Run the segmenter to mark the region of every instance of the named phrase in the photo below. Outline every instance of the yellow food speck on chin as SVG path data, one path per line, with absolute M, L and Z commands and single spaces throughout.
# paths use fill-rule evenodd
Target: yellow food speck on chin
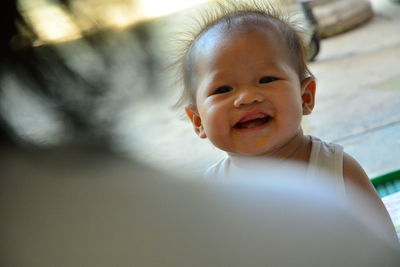
M 267 137 L 265 136 L 260 137 L 256 138 L 256 140 L 255 145 L 259 147 L 262 146 L 264 146 L 267 142 Z

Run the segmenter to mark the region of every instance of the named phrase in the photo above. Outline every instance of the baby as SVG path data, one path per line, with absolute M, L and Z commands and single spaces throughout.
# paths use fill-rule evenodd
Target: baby
M 209 168 L 205 174 L 212 177 L 229 175 L 241 169 L 251 168 L 250 160 L 281 161 L 296 161 L 307 165 L 304 175 L 318 180 L 322 172 L 331 173 L 332 183 L 347 199 L 353 197 L 346 195 L 345 188 L 351 184 L 358 185 L 370 198 L 375 209 L 380 215 L 385 226 L 395 240 L 396 235 L 388 213 L 366 174 L 357 161 L 343 151 L 342 146 L 324 142 L 315 137 L 304 135 L 301 125 L 302 116 L 310 114 L 315 104 L 316 82 L 306 63 L 305 51 L 300 31 L 269 4 L 240 1 L 218 2 L 215 9 L 203 15 L 199 30 L 193 33 L 181 57 L 181 67 L 184 89 L 178 104 L 183 105 L 196 133 L 201 138 L 207 138 L 218 148 L 227 152 L 227 157 Z

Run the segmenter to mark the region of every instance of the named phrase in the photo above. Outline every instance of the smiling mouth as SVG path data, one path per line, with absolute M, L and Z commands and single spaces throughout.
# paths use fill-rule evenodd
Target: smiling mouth
M 271 116 L 265 115 L 262 116 L 262 117 L 251 119 L 243 119 L 241 120 L 237 123 L 234 126 L 235 129 L 251 129 L 256 128 L 262 126 L 266 124 L 272 119 Z

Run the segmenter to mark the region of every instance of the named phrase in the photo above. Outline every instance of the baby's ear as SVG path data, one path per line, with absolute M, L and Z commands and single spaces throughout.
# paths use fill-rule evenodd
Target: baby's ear
M 303 115 L 310 115 L 315 105 L 315 101 L 316 85 L 315 79 L 311 77 L 306 77 L 301 83 L 301 95 L 302 101 Z
M 191 121 L 193 125 L 195 131 L 197 135 L 201 138 L 207 138 L 207 137 L 202 124 L 201 119 L 198 113 L 197 109 L 194 105 L 190 104 L 185 107 L 185 111 L 187 115 Z

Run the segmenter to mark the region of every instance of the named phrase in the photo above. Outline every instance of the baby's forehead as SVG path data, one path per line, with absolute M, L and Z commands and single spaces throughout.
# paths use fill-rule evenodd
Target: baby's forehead
M 227 18 L 224 18 L 203 30 L 194 41 L 191 49 L 193 53 L 204 52 L 208 51 L 209 49 L 213 49 L 228 39 L 236 38 L 240 38 L 240 36 L 250 32 L 255 31 L 265 34 L 266 37 L 283 40 L 283 36 L 281 27 L 279 27 L 277 20 L 271 17 L 259 16 L 261 15 L 255 16 L 251 14 L 249 15 L 239 15 Z
M 236 42 L 237 38 L 246 38 L 246 35 L 255 32 L 260 33 L 267 39 L 274 40 L 274 42 L 285 43 L 281 29 L 277 25 L 273 18 L 261 18 L 250 16 L 238 16 L 220 21 L 212 25 L 205 30 L 197 37 L 192 46 L 189 56 L 192 64 L 196 64 L 203 55 L 211 56 L 214 52 L 223 50 L 223 46 L 232 42 Z

